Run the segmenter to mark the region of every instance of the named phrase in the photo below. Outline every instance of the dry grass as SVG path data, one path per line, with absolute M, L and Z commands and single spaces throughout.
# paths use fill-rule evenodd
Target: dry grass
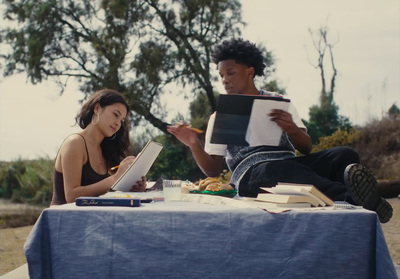
M 37 206 L 31 206 L 24 204 L 18 204 L 12 203 L 8 200 L 0 199 L 0 276 L 26 263 L 26 261 L 23 250 L 23 246 L 29 234 L 33 227 L 33 225 L 43 209 L 43 207 Z
M 17 268 L 26 263 L 26 260 L 23 249 L 23 246 L 33 226 L 28 226 L 16 228 L 8 228 L 0 230 L 0 276 L 8 272 Z
M 393 216 L 388 223 L 382 224 L 382 227 L 389 250 L 393 260 L 397 265 L 400 265 L 400 198 L 394 198 L 386 200 L 392 205 L 394 212 Z
M 23 246 L 33 226 L 33 225 L 16 228 L 8 228 L 0 230 L 0 276 L 26 263 L 26 259 L 24 255 Z M 387 199 L 393 205 L 394 214 L 390 222 L 381 225 L 393 260 L 397 265 L 400 265 L 400 198 Z
M 400 123 L 400 117 L 392 118 L 385 117 L 380 120 L 373 121 L 360 129 L 360 139 L 350 145 L 359 153 L 361 163 L 373 171 L 375 176 L 379 179 L 389 180 L 400 179 L 398 170 L 400 169 L 400 135 L 398 131 Z

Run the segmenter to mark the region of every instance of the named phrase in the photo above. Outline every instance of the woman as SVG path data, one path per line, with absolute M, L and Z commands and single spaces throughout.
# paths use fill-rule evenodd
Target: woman
M 77 124 L 83 129 L 81 132 L 68 136 L 61 146 L 56 157 L 55 163 L 53 183 L 53 195 L 51 205 L 59 205 L 74 202 L 77 197 L 86 196 L 98 196 L 108 191 L 134 160 L 135 156 L 127 156 L 131 148 L 129 137 L 129 122 L 127 118 L 130 110 L 128 104 L 121 94 L 114 90 L 106 89 L 96 92 L 88 99 L 75 119 Z M 140 181 L 132 187 L 132 191 L 145 191 L 146 186 L 145 177 Z M 116 171 L 111 171 L 111 167 L 119 165 Z

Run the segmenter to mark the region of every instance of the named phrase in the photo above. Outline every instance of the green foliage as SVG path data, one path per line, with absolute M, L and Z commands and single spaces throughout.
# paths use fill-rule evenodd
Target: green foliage
M 394 104 L 389 108 L 388 113 L 389 117 L 394 119 L 399 118 L 400 113 L 400 109 Z
M 207 96 L 204 94 L 199 94 L 196 99 L 192 102 L 191 101 L 190 107 L 191 125 L 196 128 L 203 130 L 206 130 L 208 122 L 209 117 L 212 112 L 211 106 L 207 100 Z M 219 95 L 218 93 L 214 93 L 215 98 L 217 99 Z
M 337 131 L 336 131 L 330 136 L 323 137 L 319 138 L 319 142 L 318 144 L 313 146 L 313 148 L 312 152 L 316 152 L 320 151 L 339 146 L 350 146 L 352 145 L 360 139 L 360 131 L 355 129 L 345 130 L 338 129 Z
M 163 144 L 164 146 L 163 150 L 148 174 L 148 179 L 155 180 L 161 177 L 169 177 L 167 178 L 196 181 L 205 176 L 198 167 L 188 147 L 181 143 L 173 136 L 169 134 L 154 136 L 154 140 Z M 184 121 L 201 130 L 206 130 L 209 117 L 212 111 L 209 103 L 205 94 L 198 94 L 196 99 L 190 103 L 190 120 L 186 120 L 180 115 L 174 120 L 171 122 L 175 123 Z M 200 141 L 204 142 L 205 133 L 199 135 Z M 135 138 L 135 142 L 140 141 L 137 138 L 141 136 L 136 134 Z M 214 93 L 217 99 L 218 93 Z
M 156 128 L 166 133 L 165 108 L 160 102 L 162 95 L 169 91 L 170 85 L 179 86 L 180 92 L 189 84 L 193 90 L 186 90 L 186 97 L 193 98 L 200 92 L 206 95 L 212 108 L 216 106 L 212 83 L 214 79 L 210 70 L 211 61 L 210 57 L 213 47 L 224 39 L 239 36 L 243 25 L 241 17 L 241 5 L 239 0 L 215 0 L 211 1 L 197 0 L 167 0 L 161 2 L 157 0 L 106 1 L 73 0 L 65 1 L 43 0 L 44 1 L 28 0 L 24 1 L 5 1 L 6 8 L 4 14 L 5 22 L 9 28 L 4 28 L 0 35 L 0 42 L 9 45 L 9 51 L 1 54 L 5 64 L 4 75 L 10 75 L 21 72 L 26 72 L 32 83 L 40 83 L 43 79 L 54 78 L 63 89 L 69 78 L 76 78 L 86 96 L 101 88 L 113 88 L 124 94 L 133 112 L 132 123 L 137 126 L 143 120 L 150 122 Z
M 351 124 L 348 118 L 338 114 L 338 107 L 334 101 L 334 95 L 336 87 L 336 78 L 338 73 L 334 61 L 333 52 L 334 44 L 332 44 L 328 38 L 328 27 L 323 26 L 316 30 L 309 29 L 309 32 L 313 41 L 314 47 L 318 54 L 318 62 L 315 67 L 319 69 L 321 78 L 322 88 L 320 95 L 319 105 L 311 106 L 309 112 L 309 122 L 305 121 L 308 132 L 311 137 L 313 144 L 317 143 L 319 138 L 329 136 L 339 129 L 344 130 L 352 128 Z M 331 73 L 330 82 L 327 81 L 326 60 L 331 68 Z
M 265 82 L 260 88 L 261 89 L 272 92 L 276 92 L 280 95 L 286 95 L 286 89 L 280 87 L 277 80 L 273 80 L 269 82 Z
M 53 161 L 45 158 L 41 158 L 36 160 L 26 161 L 19 160 L 9 163 L 3 163 L 0 167 L 0 197 L 10 199 L 14 202 L 23 203 L 47 205 L 50 203 L 53 189 L 52 175 L 53 167 Z
M 148 175 L 152 179 L 154 180 L 160 177 L 167 177 L 173 179 L 178 179 L 196 181 L 205 176 L 198 167 L 188 147 L 181 143 L 173 136 L 169 134 L 165 134 L 156 137 L 156 140 L 164 145 L 164 148 Z M 207 128 L 208 119 L 211 112 L 211 107 L 205 94 L 198 94 L 197 98 L 190 104 L 191 121 L 186 121 L 194 127 L 204 130 Z M 179 116 L 172 122 L 175 123 L 185 121 L 181 116 Z M 199 139 L 204 142 L 204 138 L 205 132 L 199 136 Z
M 330 136 L 319 138 L 319 144 L 314 146 L 313 152 L 323 150 L 337 146 L 349 146 L 355 149 L 360 155 L 361 162 L 372 170 L 378 179 L 400 179 L 398 171 L 400 167 L 400 135 L 398 131 L 400 120 L 387 117 L 379 121 L 375 121 L 357 129 L 343 130 L 339 129 Z M 1 162 L 0 167 L 0 197 L 22 203 L 38 204 L 48 206 L 52 196 L 52 184 L 53 160 L 46 158 L 41 158 L 36 160 L 18 160 L 11 162 Z M 163 150 L 148 174 L 148 179 L 155 180 L 162 176 L 174 179 L 188 180 L 195 182 L 204 177 L 194 160 L 188 148 L 179 142 L 171 135 L 159 135 L 154 140 L 165 145 Z M 231 173 L 225 169 L 218 178 L 221 182 L 225 183 L 229 181 Z M 200 100 L 205 97 L 199 97 Z
M 188 147 L 181 143 L 173 136 L 169 134 L 165 134 L 155 137 L 155 140 L 163 144 L 164 148 L 148 175 L 148 179 L 155 180 L 161 177 L 167 177 L 169 178 L 196 181 L 205 176 L 198 167 Z M 211 107 L 205 94 L 198 94 L 196 99 L 190 103 L 190 112 L 191 120 L 185 120 L 180 114 L 176 119 L 171 122 L 175 123 L 185 121 L 195 127 L 202 130 L 206 130 L 209 116 L 211 113 Z M 199 135 L 200 141 L 204 142 L 204 137 L 205 133 Z M 216 98 L 219 93 L 215 93 Z M 135 142 L 137 141 L 136 136 L 135 135 Z
M 333 103 L 326 103 L 321 106 L 313 105 L 315 106 L 310 107 L 309 116 L 309 121 L 304 121 L 307 128 L 309 134 L 312 140 L 313 144 L 316 144 L 320 138 L 332 135 L 335 131 L 340 130 L 347 130 L 353 128 L 348 118 L 338 114 L 338 107 Z
M 12 163 L 2 163 L 0 169 L 0 197 L 4 198 L 11 199 L 11 198 L 13 194 L 13 190 L 19 188 L 19 184 L 18 177 L 20 174 L 25 172 L 26 168 L 26 167 L 23 161 L 19 160 L 16 161 Z
M 355 129 L 345 130 L 340 129 L 329 136 L 323 137 L 319 139 L 319 143 L 313 147 L 313 152 L 319 151 L 338 146 L 349 146 L 356 150 L 359 154 L 361 163 L 372 170 L 377 178 L 387 180 L 396 179 L 400 179 L 399 168 L 400 170 L 400 135 L 399 131 L 400 123 L 400 118 L 393 118 L 389 116 L 378 121 L 376 120 L 363 127 L 359 127 Z
M 177 140 L 174 136 L 170 135 L 162 135 L 154 139 L 158 142 L 162 143 L 164 147 L 162 151 L 156 161 L 147 175 L 148 179 L 156 180 L 160 177 L 166 177 L 170 179 L 177 179 L 195 181 L 204 176 L 198 167 L 191 154 L 190 150 L 184 145 Z

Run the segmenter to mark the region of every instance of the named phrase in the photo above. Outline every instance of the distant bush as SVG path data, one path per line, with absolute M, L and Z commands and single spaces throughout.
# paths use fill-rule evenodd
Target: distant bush
M 47 205 L 51 202 L 53 185 L 52 181 L 53 161 L 46 158 L 41 158 L 36 160 L 22 160 L 20 159 L 13 162 L 2 163 L 0 166 L 0 197 L 3 198 L 10 199 L 14 202 L 22 203 Z
M 17 214 L 2 214 L 0 217 L 0 229 L 9 228 L 16 228 L 18 227 L 34 225 L 41 213 L 41 211 L 37 210 L 21 210 L 21 212 Z
M 360 136 L 359 140 L 353 143 L 352 147 L 359 152 L 360 156 L 361 162 L 373 170 L 375 175 L 380 179 L 386 179 L 391 180 L 396 179 L 400 179 L 400 117 L 386 117 L 378 121 L 376 120 L 359 129 L 360 133 Z
M 313 152 L 315 152 L 338 146 L 349 146 L 356 150 L 359 154 L 361 163 L 369 168 L 373 171 L 375 176 L 379 179 L 391 180 L 400 179 L 400 117 L 385 117 L 380 120 L 373 121 L 365 126 L 347 130 L 338 130 L 330 136 L 320 138 L 319 143 L 313 147 Z
M 313 152 L 323 150 L 337 146 L 350 146 L 360 153 L 361 162 L 372 170 L 378 179 L 383 179 L 387 180 L 396 179 L 400 179 L 400 119 L 397 117 L 388 117 L 378 121 L 374 121 L 363 127 L 347 130 L 339 130 L 335 132 L 330 136 L 324 137 L 319 139 L 319 143 L 313 147 Z M 41 158 L 36 160 L 18 160 L 11 162 L 4 162 L 0 163 L 0 198 L 10 199 L 14 202 L 49 206 L 52 196 L 52 177 L 54 161 L 47 158 Z M 175 146 L 173 142 L 165 142 L 164 151 L 149 173 L 150 177 L 156 178 L 163 174 L 168 177 L 180 179 L 189 179 L 195 182 L 203 176 L 199 169 L 195 164 L 191 155 L 186 152 L 182 156 L 178 149 L 178 145 Z M 228 181 L 231 173 L 225 170 L 220 176 L 219 179 L 224 182 Z
M 315 152 L 328 149 L 333 147 L 342 146 L 350 146 L 352 145 L 360 139 L 360 131 L 355 129 L 343 130 L 339 129 L 330 136 L 323 137 L 319 138 L 319 143 L 313 147 L 312 153 L 313 152 Z

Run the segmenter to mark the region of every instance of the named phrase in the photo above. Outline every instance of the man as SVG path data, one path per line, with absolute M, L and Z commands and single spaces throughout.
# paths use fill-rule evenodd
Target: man
M 361 205 L 366 208 L 377 212 L 381 222 L 388 222 L 392 215 L 392 208 L 388 202 L 379 196 L 376 180 L 369 170 L 359 164 L 359 156 L 355 151 L 347 147 L 338 147 L 315 153 L 310 154 L 312 147 L 311 139 L 294 106 L 291 104 L 288 111 L 275 109 L 268 113 L 271 119 L 282 129 L 283 133 L 278 146 L 245 146 L 214 144 L 210 142 L 215 118 L 215 113 L 211 115 L 208 124 L 204 150 L 199 140 L 196 133 L 183 124 L 168 127 L 168 131 L 184 144 L 189 147 L 198 165 L 206 176 L 217 177 L 223 169 L 225 160 L 228 167 L 232 172 L 231 181 L 235 186 L 240 196 L 256 197 L 262 187 L 273 187 L 279 182 L 306 184 L 311 184 L 315 186 L 333 200 L 345 200 L 353 204 Z M 213 61 L 216 65 L 224 87 L 227 94 L 260 95 L 274 95 L 274 93 L 258 90 L 254 83 L 255 76 L 262 76 L 265 66 L 261 51 L 251 42 L 240 39 L 232 39 L 217 46 L 212 56 Z M 296 157 L 295 150 L 305 155 Z

